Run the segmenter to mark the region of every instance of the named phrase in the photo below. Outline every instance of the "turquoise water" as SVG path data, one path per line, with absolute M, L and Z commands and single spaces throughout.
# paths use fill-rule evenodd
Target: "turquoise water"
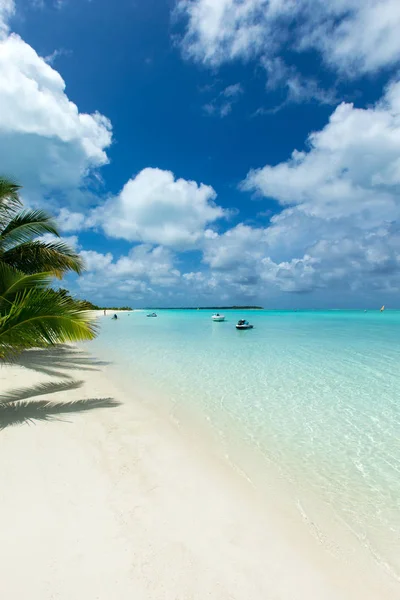
M 91 347 L 99 354 L 117 362 L 131 380 L 149 381 L 176 405 L 195 406 L 221 434 L 229 428 L 239 437 L 253 445 L 268 464 L 273 464 L 294 489 L 297 498 L 305 507 L 310 493 L 338 518 L 393 574 L 400 574 L 399 540 L 400 530 L 400 312 L 314 311 L 285 312 L 269 311 L 226 311 L 227 322 L 213 323 L 210 318 L 213 311 L 158 311 L 158 318 L 148 319 L 143 311 L 120 315 L 117 322 L 102 318 L 101 334 Z M 254 330 L 236 332 L 235 322 L 242 317 L 254 324 Z

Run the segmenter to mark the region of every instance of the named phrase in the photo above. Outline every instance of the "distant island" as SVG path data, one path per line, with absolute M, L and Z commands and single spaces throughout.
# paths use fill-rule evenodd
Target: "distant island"
M 264 310 L 263 307 L 257 306 L 237 306 L 219 306 L 197 307 L 163 307 L 165 308 L 157 307 L 152 307 L 152 309 L 157 310 Z
M 127 306 L 119 306 L 121 307 L 115 306 L 117 307 L 97 307 L 94 309 L 92 308 L 91 310 L 106 310 L 113 311 L 111 310 L 124 311 L 131 311 L 135 310 L 131 307 Z

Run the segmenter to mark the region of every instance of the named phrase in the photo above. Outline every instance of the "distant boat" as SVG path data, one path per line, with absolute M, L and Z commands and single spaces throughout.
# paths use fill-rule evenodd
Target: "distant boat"
M 149 317 L 157 317 L 157 314 L 153 312 L 154 313 L 150 313 L 145 316 Z
M 237 324 L 236 325 L 236 329 L 241 330 L 253 329 L 252 328 L 254 327 L 246 320 L 239 320 Z
M 380 310 L 380 312 L 383 312 L 385 310 L 385 306 L 383 305 Z
M 225 320 L 225 316 L 218 313 L 214 314 L 211 317 L 213 321 L 217 322 L 221 322 Z

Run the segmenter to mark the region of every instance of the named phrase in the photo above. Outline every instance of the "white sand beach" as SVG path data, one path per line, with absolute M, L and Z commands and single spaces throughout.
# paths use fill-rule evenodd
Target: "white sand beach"
M 26 353 L 17 364 L 0 368 L 0 389 L 3 404 L 0 410 L 0 456 L 2 479 L 0 494 L 0 574 L 2 597 L 8 600 L 129 600 L 214 600 L 391 599 L 398 597 L 399 588 L 368 561 L 355 568 L 346 561 L 330 554 L 304 529 L 291 522 L 280 508 L 279 498 L 266 505 L 250 485 L 204 444 L 183 432 L 163 414 L 155 411 L 141 400 L 141 390 L 124 391 L 113 379 L 107 367 L 84 352 L 71 347 L 63 347 L 47 352 L 37 350 Z M 22 402 L 17 409 L 9 404 L 17 398 Z

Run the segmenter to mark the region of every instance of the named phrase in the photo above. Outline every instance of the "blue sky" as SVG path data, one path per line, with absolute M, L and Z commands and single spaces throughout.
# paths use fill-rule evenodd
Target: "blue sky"
M 83 255 L 88 268 L 83 277 L 66 282 L 74 292 L 95 302 L 155 306 L 254 303 L 273 308 L 399 306 L 400 270 L 400 244 L 398 224 L 400 205 L 400 4 L 395 0 L 333 0 L 328 3 L 318 0 L 121 0 L 116 4 L 104 0 L 0 0 L 0 170 L 17 178 L 23 186 L 23 199 L 31 206 L 45 206 L 57 215 L 64 236 Z

